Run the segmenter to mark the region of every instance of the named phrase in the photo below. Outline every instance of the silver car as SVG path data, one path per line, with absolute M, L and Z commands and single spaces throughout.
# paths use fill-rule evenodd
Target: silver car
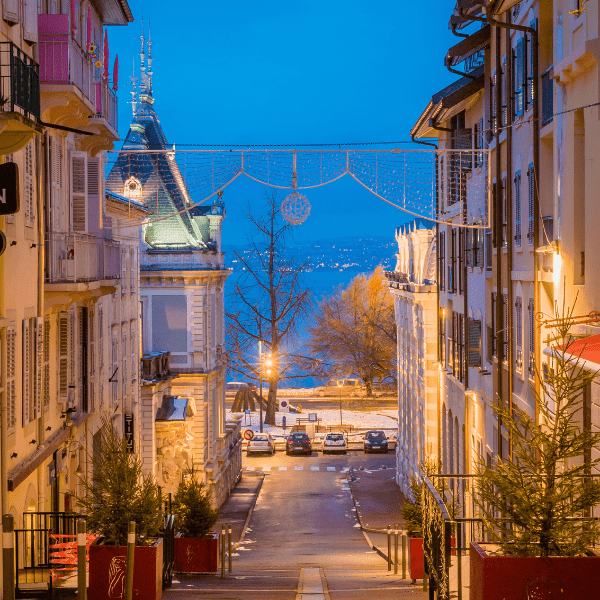
M 268 453 L 274 456 L 275 450 L 275 442 L 270 433 L 257 433 L 252 439 L 247 442 L 247 455 L 254 453 Z

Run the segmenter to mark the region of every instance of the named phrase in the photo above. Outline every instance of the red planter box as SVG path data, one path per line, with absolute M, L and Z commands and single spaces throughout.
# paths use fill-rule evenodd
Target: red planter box
M 177 536 L 174 541 L 174 571 L 178 572 L 193 573 L 216 573 L 218 570 L 219 548 L 219 533 L 213 533 L 212 537 L 204 538 L 186 538 Z
M 470 550 L 470 600 L 501 600 L 509 598 L 559 598 L 563 600 L 595 600 L 599 597 L 600 583 L 600 556 L 580 557 L 517 557 L 491 556 L 478 544 L 472 542 Z
M 95 543 L 89 547 L 89 585 L 88 600 L 114 600 L 124 598 L 125 574 L 125 566 L 127 550 L 127 546 L 106 546 Z M 161 537 L 151 546 L 136 546 L 134 556 L 134 570 L 133 597 L 139 600 L 159 600 L 162 596 L 163 542 Z
M 423 552 L 423 538 L 415 538 L 411 537 L 409 540 L 409 554 L 410 560 L 409 564 L 410 578 L 414 580 L 423 579 L 423 563 L 424 559 Z

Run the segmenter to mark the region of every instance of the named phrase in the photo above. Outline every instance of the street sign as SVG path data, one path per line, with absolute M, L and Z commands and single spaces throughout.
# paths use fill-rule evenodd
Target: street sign
M 133 414 L 124 414 L 124 432 L 127 445 L 127 453 L 134 453 L 134 436 L 133 419 Z
M 316 422 L 318 421 L 318 417 L 317 413 L 310 413 L 309 412 L 308 417 L 309 422 Z
M 18 168 L 16 163 L 11 162 L 0 165 L 0 215 L 6 215 L 18 213 L 20 207 L 19 202 Z
M 285 408 L 285 407 L 289 406 L 288 405 L 287 401 L 283 400 L 282 402 L 281 400 L 281 407 Z
M 243 434 L 244 439 L 249 440 L 251 440 L 254 436 L 254 432 L 251 430 L 245 430 Z
M 286 420 L 286 416 L 284 415 L 282 418 L 282 427 L 284 432 L 287 426 Z

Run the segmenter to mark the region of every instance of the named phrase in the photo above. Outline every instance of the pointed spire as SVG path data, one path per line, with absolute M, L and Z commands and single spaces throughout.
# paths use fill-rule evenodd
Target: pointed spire
M 141 42 L 140 63 L 140 69 L 141 73 L 140 78 L 140 90 L 142 94 L 145 90 L 146 85 L 146 77 L 145 54 L 145 47 L 144 26 L 143 15 L 141 22 L 142 30 L 140 38 Z
M 149 18 L 148 37 L 148 57 L 147 62 L 148 66 L 147 75 L 147 88 L 146 92 L 150 95 L 152 95 L 152 74 L 153 76 L 152 67 L 152 55 L 151 26 L 150 20 Z
M 136 58 L 132 57 L 132 75 L 130 78 L 132 90 L 131 91 L 131 99 L 130 103 L 132 106 L 132 115 L 135 116 L 137 104 L 136 100 L 137 84 L 137 79 L 135 75 L 135 59 Z

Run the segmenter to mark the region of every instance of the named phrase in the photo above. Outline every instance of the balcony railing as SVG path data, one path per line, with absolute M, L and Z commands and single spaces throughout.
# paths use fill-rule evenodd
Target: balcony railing
M 113 129 L 117 130 L 117 98 L 115 92 L 111 90 L 107 82 L 101 80 L 98 74 L 99 70 L 94 65 L 95 58 L 88 54 L 71 35 L 68 15 L 43 14 L 38 16 L 40 71 L 40 80 L 42 84 L 57 85 L 74 85 L 81 91 L 84 96 L 94 107 L 96 115 L 106 119 Z
M 550 76 L 550 69 L 541 75 L 542 101 L 542 119 L 541 124 L 544 126 L 553 120 L 553 103 L 554 81 Z
M 36 63 L 19 48 L 10 42 L 1 42 L 0 47 L 0 110 L 19 113 L 28 118 L 36 120 L 40 118 L 40 92 L 39 65 Z
M 153 353 L 144 354 L 141 359 L 141 378 L 146 381 L 154 381 L 166 379 L 171 376 L 169 361 L 170 352 L 151 352 Z
M 70 283 L 85 282 L 109 279 L 118 279 L 120 275 L 120 244 L 112 240 L 108 240 L 91 235 L 76 233 L 51 232 L 46 234 L 45 249 L 45 282 L 50 283 Z

